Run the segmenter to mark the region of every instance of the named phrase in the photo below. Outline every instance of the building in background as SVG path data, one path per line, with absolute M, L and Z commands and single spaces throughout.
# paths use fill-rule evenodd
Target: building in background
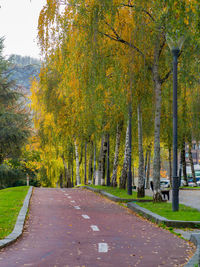
M 192 151 L 192 156 L 194 165 L 199 164 L 200 164 L 200 144 L 198 144 L 194 141 L 193 140 L 192 148 L 191 153 Z M 188 149 L 189 151 L 189 146 L 187 143 L 186 148 L 186 155 L 185 153 L 186 159 L 186 163 L 187 165 L 191 164 L 189 162 L 189 156 Z
M 192 151 L 191 149 L 192 155 L 194 166 L 195 173 L 196 177 L 200 177 L 200 143 L 198 144 L 197 142 L 193 141 L 192 146 Z M 186 151 L 185 155 L 187 167 L 187 175 L 188 177 L 192 177 L 191 166 L 190 167 L 189 154 L 189 146 L 190 145 L 186 144 Z

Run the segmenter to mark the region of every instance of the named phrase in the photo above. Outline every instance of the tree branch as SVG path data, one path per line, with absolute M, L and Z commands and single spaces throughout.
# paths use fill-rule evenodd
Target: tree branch
M 151 14 L 146 10 L 142 8 L 135 6 L 137 5 L 127 4 L 121 4 L 122 6 L 127 7 L 134 8 L 138 8 L 143 12 L 149 16 L 152 20 L 153 21 L 155 22 L 155 20 Z
M 160 46 L 159 53 L 158 57 L 160 58 L 161 54 L 166 42 L 166 39 L 164 39 L 162 44 Z
M 170 69 L 165 76 L 161 79 L 160 80 L 162 85 L 166 80 L 167 80 L 172 72 L 172 69 Z
M 132 43 L 125 40 L 120 37 L 117 33 L 113 27 L 106 22 L 105 21 L 106 25 L 108 25 L 110 27 L 114 34 L 114 36 L 108 34 L 103 32 L 99 31 L 98 32 L 103 35 L 114 41 L 123 43 L 124 44 L 132 48 L 142 56 L 145 60 L 145 63 L 146 61 L 147 63 L 146 58 L 142 51 L 133 44 Z M 150 64 L 146 63 L 147 66 L 149 70 L 152 70 L 152 68 Z

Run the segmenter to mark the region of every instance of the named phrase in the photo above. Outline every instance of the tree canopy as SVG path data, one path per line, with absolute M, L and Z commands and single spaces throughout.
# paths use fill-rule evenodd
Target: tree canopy
M 98 156 L 103 155 L 100 151 L 102 147 L 102 136 L 109 134 L 113 145 L 117 126 L 123 121 L 128 121 L 128 104 L 132 107 L 133 127 L 132 131 L 133 137 L 134 162 L 138 165 L 138 149 L 148 150 L 152 143 L 154 147 L 153 158 L 153 176 L 155 187 L 159 194 L 160 182 L 161 164 L 160 143 L 169 149 L 172 145 L 172 120 L 171 116 L 172 110 L 172 56 L 167 43 L 179 44 L 178 40 L 186 40 L 179 56 L 179 96 L 184 105 L 179 104 L 179 131 L 180 139 L 183 138 L 183 132 L 189 131 L 188 137 L 199 139 L 199 110 L 198 106 L 199 94 L 199 80 L 198 76 L 200 15 L 199 10 L 199 1 L 176 0 L 155 1 L 151 2 L 146 0 L 133 1 L 113 0 L 99 0 L 60 1 L 48 0 L 40 14 L 38 29 L 38 39 L 44 59 L 39 81 L 35 80 L 32 85 L 32 106 L 35 114 L 34 118 L 41 148 L 45 171 L 50 180 L 54 183 L 59 180 L 65 165 L 63 159 L 69 162 L 70 167 L 73 161 L 72 154 L 68 152 L 76 141 L 77 148 L 76 159 L 82 155 L 82 147 L 84 142 L 93 142 L 97 144 Z M 121 145 L 118 175 L 121 170 L 123 163 L 123 145 Z M 136 131 L 139 124 L 143 131 Z M 142 123 L 137 124 L 137 118 L 141 119 Z M 143 140 L 139 148 L 137 142 Z M 125 138 L 125 127 L 122 132 Z M 112 160 L 114 156 L 114 150 L 111 155 Z M 183 114 L 183 105 L 186 109 Z

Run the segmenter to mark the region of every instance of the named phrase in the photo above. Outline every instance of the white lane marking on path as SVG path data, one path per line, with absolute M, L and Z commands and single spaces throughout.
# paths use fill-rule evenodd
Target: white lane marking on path
M 108 251 L 108 244 L 106 243 L 98 243 L 98 252 L 101 253 L 107 253 Z
M 83 215 L 81 216 L 85 219 L 89 219 L 91 218 L 87 215 Z
M 68 196 L 69 200 L 71 197 L 72 196 Z
M 68 196 L 68 194 L 65 194 L 65 196 Z
M 79 206 L 74 206 L 74 208 L 78 210 L 81 209 Z
M 69 202 L 74 203 L 76 202 L 73 200 Z
M 89 226 L 91 227 L 93 231 L 100 231 L 98 227 L 99 226 L 93 225 Z

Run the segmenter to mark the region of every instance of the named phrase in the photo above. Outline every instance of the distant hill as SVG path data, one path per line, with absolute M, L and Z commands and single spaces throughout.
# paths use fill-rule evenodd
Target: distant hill
M 40 71 L 41 66 L 41 62 L 37 59 L 29 57 L 25 57 L 18 55 L 11 55 L 8 60 L 9 60 L 10 64 L 10 79 L 15 81 L 16 85 L 25 93 L 29 94 L 30 92 L 31 81 L 34 77 L 38 77 L 38 75 Z

